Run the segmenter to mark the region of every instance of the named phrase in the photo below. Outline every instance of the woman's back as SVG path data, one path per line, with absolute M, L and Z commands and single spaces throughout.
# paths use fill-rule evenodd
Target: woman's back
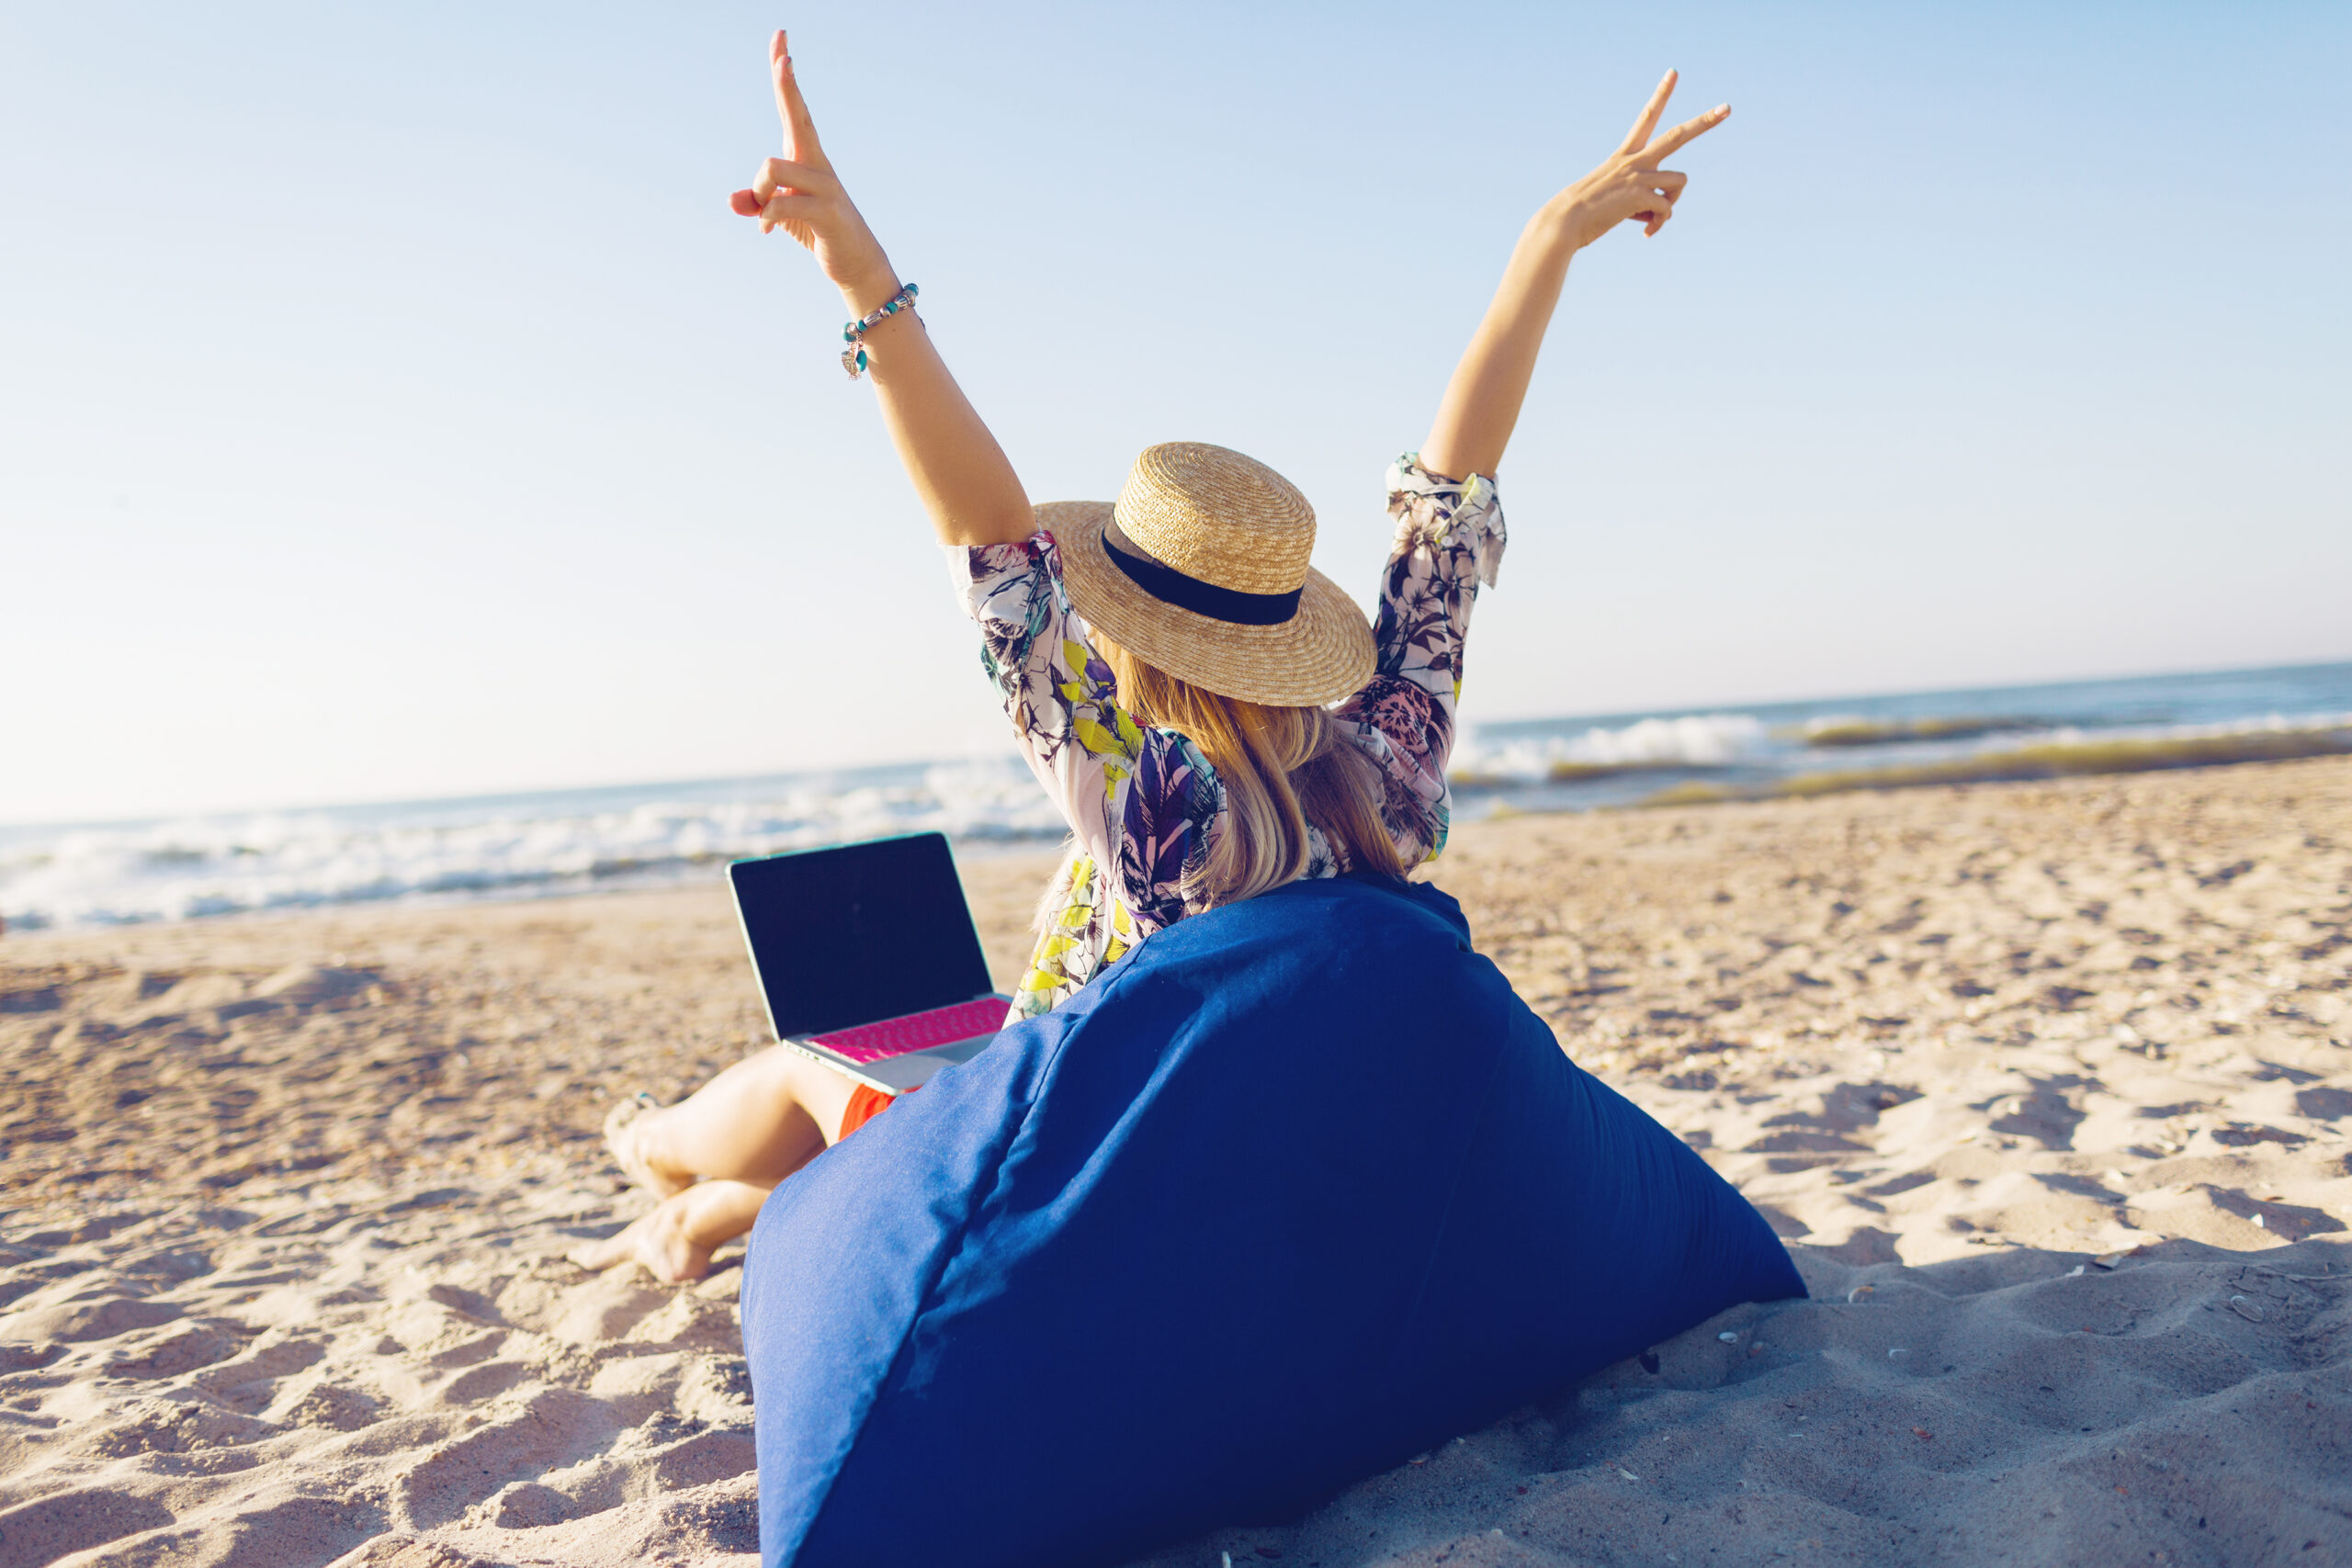
M 1236 840 L 1265 838 L 1246 814 L 1255 790 L 1232 744 L 1166 723 L 1166 687 L 1204 691 L 1107 639 L 1073 606 L 1061 531 L 1090 541 L 1105 529 L 1084 507 L 1067 503 L 1038 508 L 1040 532 L 1020 543 L 951 547 L 965 604 L 982 630 L 984 666 L 1000 689 L 1023 753 L 1072 825 L 1073 846 L 1041 907 L 1037 949 L 1014 994 L 1016 1016 L 1049 1011 L 1146 935 L 1237 892 L 1244 897 L 1266 883 L 1247 874 L 1219 877 L 1220 861 L 1263 859 L 1231 855 Z M 1507 536 L 1493 481 L 1475 475 L 1464 482 L 1430 471 L 1408 453 L 1389 468 L 1387 490 L 1396 540 L 1382 575 L 1370 676 L 1329 712 L 1329 726 L 1374 767 L 1346 772 L 1377 790 L 1368 804 L 1398 870 L 1410 870 L 1442 849 L 1450 817 L 1445 766 L 1453 743 L 1464 638 L 1479 585 L 1492 583 Z M 1309 819 L 1289 861 L 1298 877 L 1331 876 L 1371 858 Z M 1272 473 L 1235 453 L 1216 468 Z M 1146 702 L 1123 701 L 1119 665 L 1128 665 L 1126 688 L 1145 687 Z

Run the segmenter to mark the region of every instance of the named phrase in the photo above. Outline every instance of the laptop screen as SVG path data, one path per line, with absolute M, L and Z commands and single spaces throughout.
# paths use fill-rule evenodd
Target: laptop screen
M 778 1037 L 819 1033 L 965 1001 L 991 991 L 988 968 L 944 835 L 935 831 L 733 863 L 729 874 L 758 976 Z

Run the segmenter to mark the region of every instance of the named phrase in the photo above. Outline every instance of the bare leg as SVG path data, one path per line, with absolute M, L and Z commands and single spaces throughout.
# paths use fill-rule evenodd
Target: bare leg
M 653 1189 L 666 1198 L 679 1194 L 699 1177 L 772 1187 L 806 1164 L 833 1141 L 854 1087 L 852 1079 L 779 1044 L 728 1067 L 684 1102 L 641 1115 L 615 1134 L 615 1152 L 626 1168 L 641 1169 L 654 1178 Z
M 717 1179 L 697 1183 L 669 1198 L 613 1237 L 577 1247 L 569 1255 L 571 1261 L 586 1269 L 601 1270 L 629 1260 L 642 1264 L 661 1280 L 673 1282 L 699 1279 L 707 1272 L 712 1251 L 722 1243 L 749 1231 L 773 1186 Z
M 853 1080 L 781 1045 L 738 1062 L 676 1106 L 644 1112 L 610 1134 L 617 1160 L 663 1199 L 654 1209 L 612 1237 L 572 1250 L 571 1260 L 594 1271 L 634 1259 L 665 1282 L 698 1279 L 707 1272 L 712 1249 L 751 1229 L 769 1191 L 833 1142 L 855 1085 Z

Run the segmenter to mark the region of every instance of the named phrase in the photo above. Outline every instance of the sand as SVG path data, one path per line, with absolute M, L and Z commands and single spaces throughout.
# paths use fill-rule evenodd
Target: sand
M 1435 874 L 1464 900 L 1486 950 L 1577 1055 L 1701 1149 L 1787 1236 L 1815 1299 L 1737 1310 L 1281 1524 L 1250 1523 L 1159 1551 L 1167 1568 L 1246 1563 L 2352 1562 L 2352 762 L 2333 760 L 2167 774 L 1471 824 Z M 668 1098 L 763 1039 L 724 891 L 711 886 L 537 903 L 391 908 L 5 938 L 0 956 L 0 1564 L 748 1564 L 756 1550 L 749 1396 L 733 1310 L 740 1254 L 698 1285 L 663 1288 L 630 1267 L 589 1276 L 561 1255 L 642 1210 L 604 1161 L 594 1131 L 613 1096 L 644 1086 Z M 1020 854 L 967 865 L 992 962 L 1009 976 L 1044 858 Z

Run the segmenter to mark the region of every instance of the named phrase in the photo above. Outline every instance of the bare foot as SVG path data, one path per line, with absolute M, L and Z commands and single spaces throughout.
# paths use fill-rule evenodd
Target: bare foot
M 701 1279 L 708 1272 L 712 1248 L 698 1244 L 689 1232 L 686 1206 L 675 1197 L 666 1200 L 612 1237 L 576 1247 L 568 1256 L 571 1262 L 594 1272 L 633 1260 L 642 1265 L 659 1280 L 669 1284 Z
M 639 1092 L 623 1100 L 608 1112 L 604 1123 L 604 1134 L 608 1149 L 628 1180 L 666 1201 L 693 1184 L 693 1175 L 673 1176 L 657 1168 L 646 1155 L 640 1134 L 645 1122 L 662 1110 L 649 1093 Z

